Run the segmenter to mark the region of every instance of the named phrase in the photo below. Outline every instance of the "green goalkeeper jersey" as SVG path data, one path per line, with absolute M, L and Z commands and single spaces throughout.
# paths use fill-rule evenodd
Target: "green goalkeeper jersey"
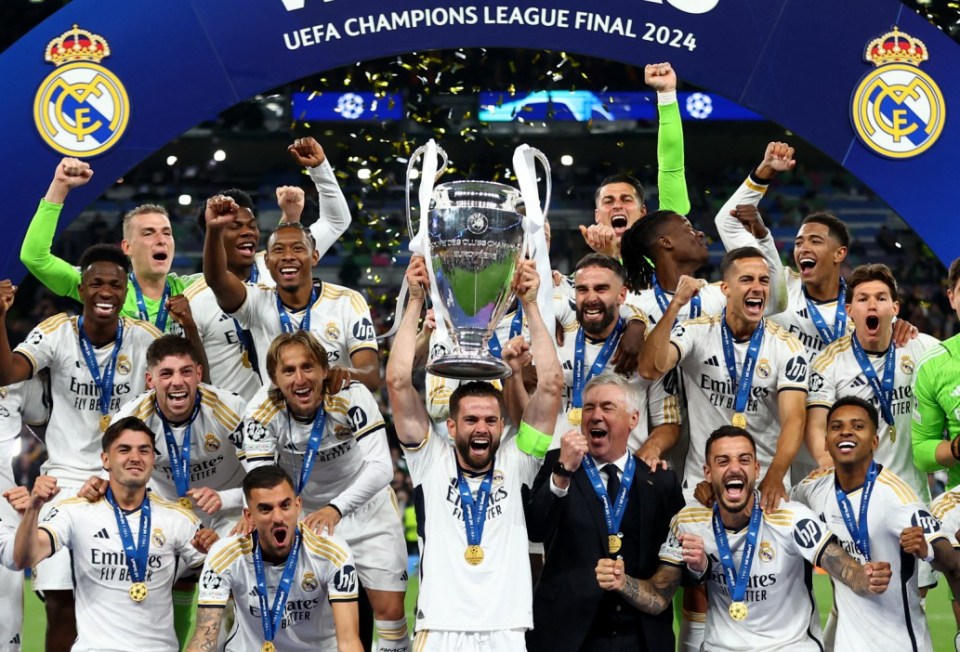
M 960 334 L 932 347 L 919 361 L 914 382 L 914 405 L 912 427 L 912 445 L 915 465 L 923 472 L 932 472 L 945 468 L 936 461 L 936 447 L 945 439 L 952 439 L 960 435 Z M 948 469 L 947 490 L 960 484 L 960 465 Z
M 63 204 L 53 204 L 42 199 L 28 228 L 20 253 L 21 261 L 32 274 L 51 291 L 60 296 L 68 296 L 80 302 L 79 288 L 81 273 L 79 269 L 53 254 L 51 248 Z M 182 294 L 183 290 L 203 275 L 197 274 L 182 277 L 170 272 L 166 277 L 170 287 L 170 297 Z M 132 281 L 128 280 L 127 296 L 121 310 L 121 315 L 137 319 L 142 319 L 138 306 L 136 294 Z M 150 322 L 155 324 L 161 301 L 144 296 L 143 299 Z M 166 332 L 176 331 L 178 327 L 172 318 L 167 318 Z

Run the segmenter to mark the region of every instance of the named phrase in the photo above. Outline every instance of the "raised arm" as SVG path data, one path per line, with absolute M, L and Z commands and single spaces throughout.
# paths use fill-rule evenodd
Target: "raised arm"
M 821 554 L 817 565 L 823 568 L 836 580 L 844 584 L 854 591 L 858 596 L 866 596 L 884 593 L 891 579 L 891 571 L 889 562 L 872 562 L 862 565 L 848 554 L 835 539 L 827 544 Z
M 196 323 L 193 317 L 189 301 L 185 295 L 181 294 L 168 298 L 167 303 L 167 308 L 172 318 L 182 327 L 184 337 L 192 343 L 202 371 L 202 382 L 211 383 L 210 368 L 205 351 L 204 343 Z
M 60 296 L 68 296 L 79 301 L 80 272 L 67 262 L 52 254 L 51 249 L 62 207 L 70 191 L 87 183 L 93 177 L 93 171 L 87 163 L 74 158 L 64 158 L 57 166 L 53 179 L 28 228 L 21 246 L 20 259 L 29 272 L 51 291 Z
M 348 205 L 339 184 L 320 144 L 312 137 L 295 140 L 288 150 L 298 164 L 306 168 L 317 189 L 319 210 L 319 218 L 309 228 L 316 241 L 316 249 L 321 257 L 342 235 L 352 222 Z
M 659 122 L 657 145 L 659 209 L 672 211 L 685 216 L 690 210 L 690 203 L 685 178 L 685 160 L 682 124 L 676 94 L 677 76 L 670 63 L 664 62 L 645 66 L 644 74 L 646 83 L 657 91 Z
M 825 447 L 826 425 L 828 408 L 820 406 L 808 406 L 804 434 L 805 444 L 813 460 L 822 468 L 829 468 L 833 465 Z
M 541 433 L 553 433 L 563 393 L 565 388 L 562 369 L 554 343 L 542 319 L 536 302 L 540 281 L 534 260 L 522 260 L 518 265 L 515 280 L 515 290 L 527 319 L 530 336 L 530 350 L 532 361 L 537 371 L 537 383 L 535 392 L 524 409 L 522 421 Z
M 31 495 L 30 504 L 22 515 L 15 535 L 13 557 L 14 565 L 19 569 L 31 567 L 50 556 L 54 551 L 50 536 L 38 528 L 39 513 L 44 504 L 53 499 L 59 492 L 56 479 L 51 476 L 39 476 L 35 482 Z
M 423 399 L 413 384 L 412 380 L 418 321 L 425 302 L 425 293 L 430 284 L 424 257 L 413 255 L 405 275 L 409 286 L 408 301 L 388 359 L 386 377 L 389 400 L 398 437 L 401 442 L 409 446 L 416 446 L 426 437 L 430 423 Z
M 804 431 L 806 392 L 798 390 L 781 390 L 778 395 L 778 408 L 781 426 L 774 457 L 758 487 L 761 494 L 762 505 L 765 512 L 777 509 L 781 499 L 787 499 L 783 478 L 789 471 L 795 457 L 803 441 Z
M 228 313 L 236 312 L 243 304 L 247 296 L 247 290 L 243 282 L 228 270 L 226 255 L 222 237 L 224 227 L 235 220 L 239 210 L 238 204 L 231 198 L 219 195 L 207 200 L 205 209 L 206 233 L 203 257 L 203 273 L 208 286 L 212 289 L 221 309 Z
M 676 291 L 671 301 L 660 320 L 651 331 L 640 352 L 638 368 L 641 375 L 650 380 L 657 380 L 669 371 L 676 367 L 680 359 L 680 354 L 676 346 L 671 345 L 670 336 L 673 326 L 679 315 L 680 310 L 699 292 L 699 281 L 691 277 L 685 275 L 680 277 Z
M 16 287 L 8 280 L 2 280 L 0 284 L 0 386 L 5 386 L 30 379 L 34 372 L 30 363 L 23 355 L 12 353 L 6 326 L 6 318 L 8 310 L 13 304 Z

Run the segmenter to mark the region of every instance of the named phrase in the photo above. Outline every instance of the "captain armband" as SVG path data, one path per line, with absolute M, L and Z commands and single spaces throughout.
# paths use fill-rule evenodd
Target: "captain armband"
M 548 450 L 553 437 L 552 434 L 547 434 L 540 431 L 525 422 L 521 421 L 516 440 L 517 442 L 517 447 L 520 451 L 542 460 Z

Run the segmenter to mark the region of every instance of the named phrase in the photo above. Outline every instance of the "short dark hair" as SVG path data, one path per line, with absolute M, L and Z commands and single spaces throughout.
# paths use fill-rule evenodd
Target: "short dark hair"
M 285 482 L 295 491 L 297 490 L 291 477 L 284 469 L 277 465 L 267 465 L 254 468 L 246 474 L 242 482 L 242 487 L 243 493 L 249 503 L 253 489 L 271 489 Z
M 501 413 L 501 418 L 506 411 L 505 405 L 502 392 L 489 383 L 484 381 L 474 381 L 460 384 L 451 394 L 449 400 L 450 417 L 455 421 L 459 415 L 460 402 L 463 398 L 472 397 L 491 397 L 497 400 Z
M 151 368 L 168 356 L 188 356 L 195 364 L 199 364 L 200 362 L 196 349 L 192 342 L 184 337 L 172 334 L 166 334 L 154 340 L 149 346 L 146 352 L 146 359 L 147 367 Z
M 148 435 L 151 441 L 151 445 L 155 446 L 156 442 L 156 435 L 147 425 L 144 421 L 137 417 L 133 416 L 129 416 L 118 420 L 109 425 L 102 437 L 102 452 L 107 453 L 110 447 L 120 436 L 123 432 L 128 431 L 142 432 Z
M 242 190 L 237 188 L 225 189 L 216 194 L 232 198 L 239 207 L 248 209 L 254 215 L 254 219 L 256 219 L 253 200 L 249 194 Z M 206 223 L 205 214 L 207 201 L 200 203 L 197 216 L 196 221 L 201 233 L 206 234 Z
M 632 289 L 638 291 L 651 287 L 655 271 L 654 262 L 658 249 L 655 244 L 671 218 L 680 215 L 673 211 L 659 210 L 647 214 L 628 228 L 621 238 L 621 249 L 622 261 L 625 268 L 627 279 Z
M 725 278 L 728 272 L 732 267 L 734 262 L 742 259 L 751 258 L 760 258 L 766 260 L 762 252 L 757 247 L 749 246 L 737 248 L 730 250 L 723 256 L 720 267 L 721 277 Z
M 623 265 L 616 259 L 606 255 L 593 252 L 581 258 L 576 264 L 574 272 L 580 271 L 581 269 L 589 267 L 599 267 L 611 270 L 624 283 L 626 283 L 626 273 Z
M 879 430 L 879 418 L 877 410 L 872 403 L 860 397 L 851 395 L 845 396 L 835 401 L 828 411 L 827 416 L 827 422 L 828 424 L 834 413 L 839 409 L 846 406 L 852 406 L 861 408 L 866 412 L 875 430 Z
M 749 441 L 754 452 L 756 455 L 756 444 L 755 440 L 749 432 L 743 428 L 731 425 L 724 425 L 712 432 L 707 439 L 705 446 L 705 460 L 709 461 L 709 457 L 712 446 L 715 441 L 725 438 L 740 437 L 746 438 Z
M 78 265 L 82 274 L 91 264 L 99 262 L 106 262 L 113 263 L 122 268 L 125 274 L 129 274 L 131 270 L 131 264 L 129 259 L 118 246 L 107 244 L 96 244 L 88 248 L 82 253 Z
M 315 238 L 309 229 L 300 222 L 280 222 L 275 228 L 269 239 L 271 239 L 283 229 L 294 229 L 298 230 L 305 235 L 307 240 L 310 244 L 312 250 L 316 250 L 316 242 Z
M 845 223 L 831 213 L 821 211 L 813 213 L 804 218 L 801 223 L 801 227 L 806 224 L 811 223 L 822 224 L 828 228 L 828 233 L 839 242 L 843 246 L 849 248 L 851 240 L 850 232 Z
M 948 273 L 948 277 L 949 289 L 953 290 L 960 281 L 960 258 L 956 258 L 950 265 Z
M 639 180 L 633 176 L 625 173 L 619 173 L 605 177 L 601 182 L 597 188 L 594 199 L 595 203 L 599 200 L 602 188 L 607 185 L 618 183 L 624 183 L 633 187 L 637 194 L 639 200 L 642 205 L 645 199 L 643 186 Z
M 899 301 L 897 284 L 893 274 L 887 265 L 874 263 L 870 264 L 860 265 L 853 270 L 847 283 L 848 289 L 846 301 L 850 302 L 854 293 L 855 288 L 859 285 L 867 282 L 878 281 L 882 282 L 888 286 L 893 301 Z

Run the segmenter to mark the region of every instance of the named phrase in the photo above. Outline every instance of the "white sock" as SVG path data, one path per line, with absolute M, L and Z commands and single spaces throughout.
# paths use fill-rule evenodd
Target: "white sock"
M 409 649 L 409 638 L 406 619 L 402 619 L 394 621 L 384 621 L 375 619 L 375 628 L 378 640 L 377 647 L 377 652 L 407 652 Z
M 678 652 L 700 652 L 702 646 L 704 641 L 705 621 L 705 614 L 700 614 L 689 612 L 682 610 L 681 625 L 680 623 Z

